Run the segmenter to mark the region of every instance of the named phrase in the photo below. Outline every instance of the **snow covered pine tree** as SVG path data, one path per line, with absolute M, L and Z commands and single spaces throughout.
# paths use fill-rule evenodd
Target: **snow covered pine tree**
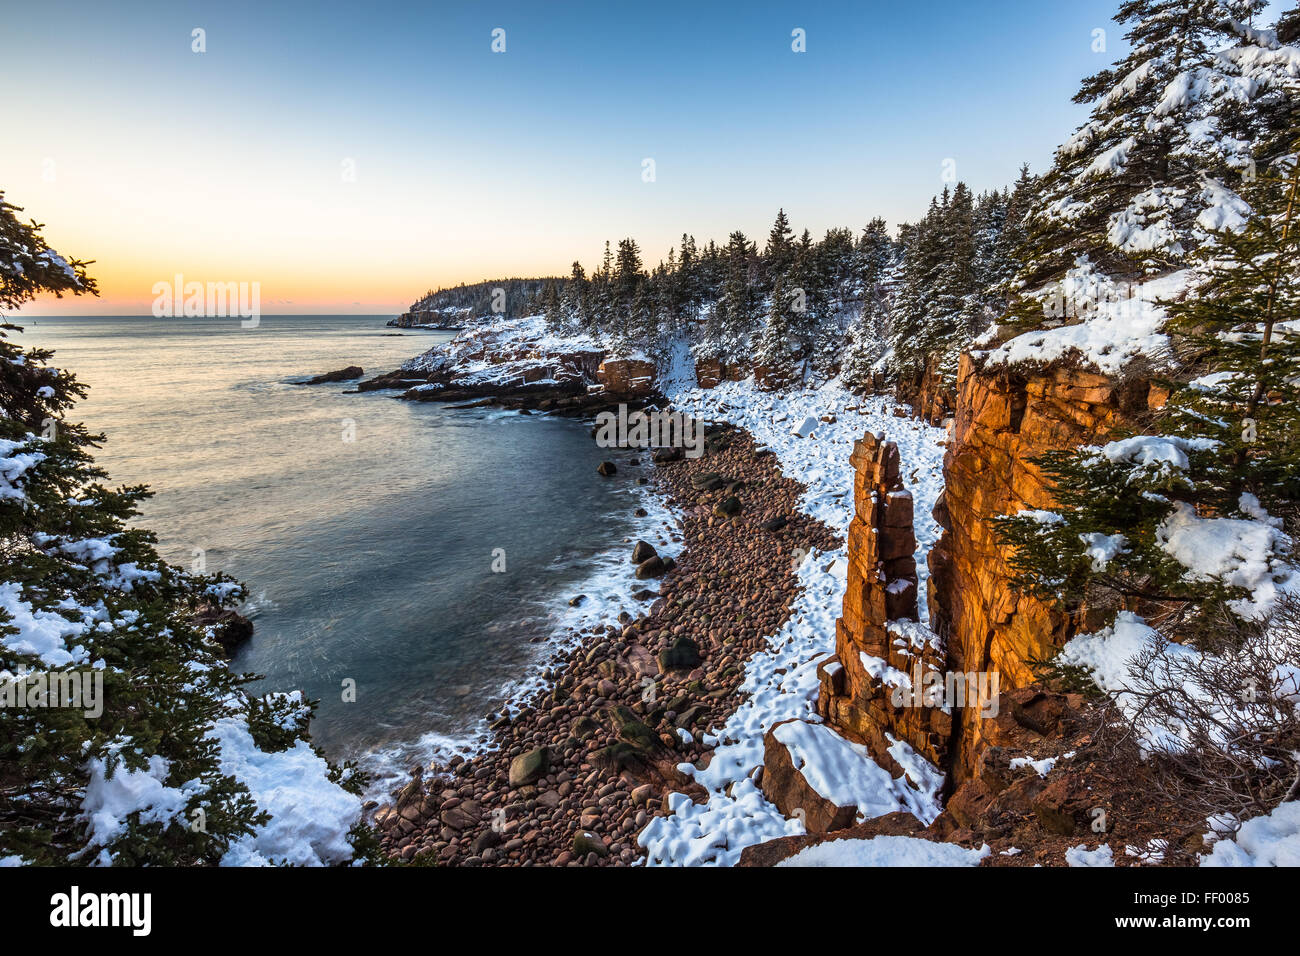
M 0 860 L 8 864 L 74 865 L 325 864 L 349 862 L 370 851 L 369 831 L 360 824 L 359 774 L 331 766 L 306 740 L 312 705 L 297 692 L 251 696 L 243 687 L 253 678 L 229 672 L 211 630 L 195 618 L 199 609 L 234 605 L 243 591 L 223 575 L 190 574 L 159 559 L 151 532 L 127 525 L 147 491 L 144 487 L 109 488 L 90 451 L 104 439 L 62 417 L 86 392 L 70 372 L 49 366 L 50 351 L 21 349 L 9 337 L 21 328 L 7 323 L 0 327 L 0 534 L 3 545 L 0 609 Z M 96 294 L 83 262 L 65 259 L 46 245 L 37 223 L 23 223 L 0 193 L 0 308 L 12 310 L 39 293 Z

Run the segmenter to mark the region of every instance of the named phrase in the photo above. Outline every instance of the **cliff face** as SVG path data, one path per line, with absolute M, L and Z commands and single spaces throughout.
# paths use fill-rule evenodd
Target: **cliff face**
M 1070 368 L 1027 372 L 999 367 L 979 369 L 969 355 L 962 358 L 945 465 L 946 489 L 933 514 L 945 531 L 929 556 L 928 602 L 935 639 L 911 638 L 886 622 L 905 615 L 903 608 L 885 606 L 890 583 L 899 573 L 886 564 L 911 535 L 887 510 L 889 481 L 897 476 L 897 465 L 879 468 L 883 445 L 869 435 L 860 446 L 855 493 L 858 510 L 849 535 L 850 582 L 837 632 L 837 657 L 823 666 L 819 710 L 830 723 L 879 752 L 890 735 L 906 741 L 949 773 L 950 789 L 973 777 L 982 750 L 1002 742 L 1004 721 L 968 695 L 965 707 L 891 706 L 889 682 L 869 673 L 863 653 L 911 676 L 933 670 L 960 674 L 964 687 L 992 686 L 987 677 L 994 671 L 1002 694 L 1034 683 L 1031 660 L 1047 659 L 1075 633 L 1078 622 L 1035 599 L 1016 593 L 1009 584 L 1011 572 L 990 520 L 994 516 L 1053 505 L 1039 469 L 1029 460 L 1050 450 L 1104 442 L 1112 432 L 1159 404 L 1162 394 L 1142 378 L 1118 380 Z
M 993 516 L 1054 505 L 1040 470 L 1029 460 L 1048 451 L 1105 442 L 1116 429 L 1135 420 L 1160 401 L 1159 391 L 1143 378 L 1116 379 L 1075 369 L 1060 368 L 1023 374 L 1003 368 L 978 369 L 969 355 L 962 357 L 953 430 L 945 459 L 946 489 L 936 508 L 936 518 L 945 530 L 929 557 L 929 601 L 933 629 L 946 638 L 948 669 L 966 672 L 998 672 L 1001 691 L 1023 687 L 1035 680 L 1030 661 L 1048 659 L 1074 634 L 1077 623 L 1036 599 L 1016 593 L 1009 584 L 1008 554 L 999 546 L 990 520 Z M 951 772 L 955 784 L 971 777 L 983 746 L 997 742 L 996 723 L 969 708 L 961 710 L 954 736 Z

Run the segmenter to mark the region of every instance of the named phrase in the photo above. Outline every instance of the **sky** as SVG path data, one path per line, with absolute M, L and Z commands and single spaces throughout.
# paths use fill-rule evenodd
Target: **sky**
M 1125 52 L 1120 30 L 1110 20 L 1119 0 L 935 0 L 780 3 L 251 2 L 69 2 L 9 3 L 0 21 L 0 76 L 6 96 L 0 186 L 63 254 L 93 261 L 101 298 L 38 299 L 23 314 L 147 314 L 159 281 L 257 282 L 263 313 L 399 313 L 428 288 L 514 275 L 565 275 L 574 259 L 596 266 L 606 240 L 636 237 L 649 265 L 663 258 L 684 232 L 721 241 L 735 228 L 762 241 L 781 206 L 797 231 L 861 226 L 877 215 L 895 224 L 919 217 L 950 169 L 977 192 L 1010 184 L 1025 161 L 1040 172 L 1087 112 L 1070 101 L 1081 80 Z

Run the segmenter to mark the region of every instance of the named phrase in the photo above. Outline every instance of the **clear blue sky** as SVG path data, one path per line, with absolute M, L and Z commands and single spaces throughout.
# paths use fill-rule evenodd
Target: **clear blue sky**
M 449 3 L 43 2 L 8 6 L 0 39 L 0 71 L 7 94 L 0 188 L 48 225 L 52 242 L 98 263 L 107 308 L 149 299 L 147 285 L 181 271 L 196 278 L 261 280 L 264 297 L 310 312 L 325 303 L 362 310 L 400 308 L 426 287 L 506 274 L 566 273 L 573 258 L 594 265 L 605 239 L 635 236 L 653 263 L 685 232 L 721 240 L 734 228 L 762 237 L 782 205 L 796 228 L 859 227 L 876 214 L 896 223 L 919 215 L 940 188 L 944 159 L 977 191 L 1010 183 L 1023 161 L 1040 171 L 1086 113 L 1069 102 L 1080 81 L 1124 51 L 1112 16 L 1119 0 L 1027 0 L 819 3 Z M 206 53 L 192 53 L 191 30 L 206 30 Z M 807 53 L 791 51 L 793 29 L 806 30 Z M 493 53 L 491 31 L 506 30 L 506 53 Z M 1094 29 L 1108 30 L 1106 53 L 1094 53 Z M 655 182 L 641 180 L 645 158 L 655 160 Z

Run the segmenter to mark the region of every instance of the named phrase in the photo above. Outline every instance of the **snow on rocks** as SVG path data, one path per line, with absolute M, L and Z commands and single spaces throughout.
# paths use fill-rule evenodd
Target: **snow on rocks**
M 1113 851 L 1109 844 L 1104 844 L 1090 851 L 1084 843 L 1068 848 L 1065 852 L 1065 861 L 1069 867 L 1114 867 Z
M 985 844 L 979 850 L 965 848 L 955 844 L 938 842 L 906 836 L 882 835 L 867 839 L 846 839 L 829 841 L 813 845 L 776 864 L 780 867 L 976 867 L 993 851 Z
M 638 837 L 651 865 L 735 865 L 745 846 L 805 832 L 801 821 L 787 819 L 762 793 L 753 778 L 764 759 L 764 735 L 777 724 L 792 719 L 818 724 L 814 706 L 818 689 L 817 664 L 834 652 L 834 630 L 847 580 L 847 549 L 810 554 L 796 572 L 801 589 L 785 625 L 769 638 L 767 648 L 748 659 L 740 691 L 748 696 L 721 728 L 704 739 L 716 748 L 705 770 L 686 763 L 678 766 L 709 792 L 704 804 L 694 804 L 684 793 L 667 796 L 671 815 L 653 819 Z M 852 517 L 853 470 L 848 459 L 854 443 L 866 432 L 881 433 L 900 446 L 904 481 L 917 500 L 916 533 L 919 564 L 942 532 L 930 515 L 942 487 L 942 429 L 893 415 L 894 403 L 884 398 L 859 398 L 834 381 L 821 388 L 784 393 L 762 393 L 751 378 L 705 390 L 683 383 L 672 388 L 666 381 L 667 397 L 676 408 L 707 420 L 724 420 L 743 428 L 777 456 L 784 474 L 805 484 L 799 507 L 843 536 Z M 938 772 L 898 743 L 896 758 L 925 791 Z M 871 778 L 887 788 L 902 785 L 882 771 L 884 779 L 871 777 L 871 770 L 860 764 L 856 781 L 866 789 Z M 796 437 L 786 423 L 811 419 L 818 423 L 807 438 Z M 885 789 L 880 795 L 881 813 L 899 809 L 898 794 Z M 931 808 L 914 793 L 917 808 L 928 815 Z M 814 778 L 822 771 L 807 767 Z
M 801 817 L 809 830 L 825 831 L 831 819 L 844 826 L 870 818 L 907 810 L 928 825 L 941 811 L 938 794 L 944 777 L 913 754 L 905 743 L 895 741 L 895 747 L 909 757 L 911 775 L 897 779 L 877 764 L 866 747 L 845 739 L 825 724 L 795 719 L 779 724 L 769 732 L 762 789 L 789 814 Z M 799 782 L 784 780 L 774 794 L 774 759 L 787 778 L 798 774 Z M 819 813 L 823 818 L 815 824 L 810 813 Z
M 1065 316 L 1078 316 L 1078 323 L 1030 331 L 1008 340 L 992 350 L 972 352 L 975 358 L 988 364 L 1047 363 L 1075 354 L 1104 374 L 1117 374 L 1135 355 L 1154 357 L 1166 352 L 1169 342 L 1161 330 L 1168 315 L 1158 302 L 1175 298 L 1186 289 L 1189 272 L 1181 271 L 1133 286 L 1122 286 L 1100 273 L 1084 259 L 1058 283 L 1041 289 L 1036 296 L 1043 301 L 1045 313 L 1064 321 Z M 1137 242 L 1139 237 L 1129 237 L 1128 241 Z
M 1269 814 L 1253 818 L 1242 824 L 1235 837 L 1220 839 L 1209 854 L 1200 859 L 1201 867 L 1229 867 L 1300 866 L 1300 800 L 1280 804 Z

